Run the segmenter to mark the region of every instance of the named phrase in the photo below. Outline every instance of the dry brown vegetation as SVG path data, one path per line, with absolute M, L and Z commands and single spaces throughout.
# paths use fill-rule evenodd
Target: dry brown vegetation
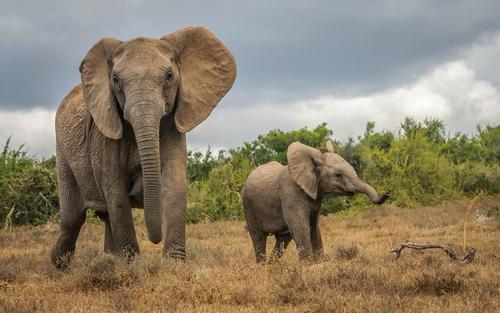
M 325 247 L 325 258 L 319 262 L 303 263 L 297 261 L 297 254 L 292 243 L 280 262 L 264 265 L 255 264 L 250 240 L 242 222 L 228 222 L 206 223 L 188 226 L 188 261 L 184 263 L 166 261 L 161 258 L 160 247 L 147 242 L 140 226 L 138 232 L 143 254 L 128 264 L 119 258 L 102 253 L 103 230 L 101 225 L 85 224 L 78 243 L 77 253 L 69 272 L 59 272 L 50 265 L 48 253 L 57 233 L 57 225 L 50 224 L 33 228 L 21 228 L 0 232 L 0 312 L 292 312 L 493 312 L 500 307 L 500 221 L 498 214 L 500 198 L 482 200 L 477 204 L 478 212 L 492 212 L 498 216 L 475 218 L 471 213 L 468 221 L 466 244 L 477 249 L 476 259 L 469 265 L 461 265 L 452 261 L 441 251 L 404 251 L 397 261 L 389 252 L 396 244 L 409 240 L 416 242 L 438 242 L 450 244 L 461 254 L 463 239 L 463 223 L 468 202 L 452 203 L 436 207 L 402 209 L 386 205 L 354 216 L 344 217 L 330 215 L 322 218 L 321 222 Z M 275 241 L 269 239 L 268 246 L 269 250 Z

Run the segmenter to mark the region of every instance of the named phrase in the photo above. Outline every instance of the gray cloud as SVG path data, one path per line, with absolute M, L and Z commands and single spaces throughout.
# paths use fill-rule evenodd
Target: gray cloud
M 463 60 L 457 60 L 437 66 L 411 83 L 390 88 L 373 93 L 359 95 L 354 97 L 340 97 L 333 95 L 324 95 L 284 104 L 266 103 L 244 108 L 240 108 L 224 105 L 203 124 L 191 132 L 189 142 L 191 147 L 205 150 L 208 142 L 215 148 L 237 147 L 244 141 L 249 141 L 272 129 L 291 130 L 306 126 L 312 128 L 325 121 L 333 132 L 334 139 L 347 140 L 349 136 L 357 136 L 363 134 L 367 121 L 375 121 L 377 130 L 397 131 L 400 124 L 405 117 L 412 116 L 421 121 L 429 117 L 442 119 L 451 135 L 460 132 L 471 134 L 475 133 L 477 124 L 484 126 L 500 123 L 500 91 L 489 82 L 479 79 L 473 69 L 467 66 Z
M 0 142 L 12 133 L 15 143 L 26 143 L 32 153 L 49 156 L 53 151 L 53 116 L 58 104 L 69 90 L 79 82 L 78 65 L 88 49 L 99 39 L 106 36 L 127 39 L 139 36 L 158 37 L 187 25 L 203 25 L 211 29 L 234 53 L 238 64 L 238 75 L 235 85 L 210 118 L 190 135 L 190 146 L 204 149 L 208 145 L 221 148 L 237 145 L 273 128 L 291 129 L 326 121 L 340 138 L 361 133 L 367 120 L 373 120 L 382 128 L 394 127 L 389 114 L 401 106 L 395 120 L 406 114 L 423 116 L 417 107 L 427 107 L 428 115 L 441 117 L 455 130 L 470 131 L 474 126 L 476 117 L 483 122 L 499 121 L 500 117 L 485 112 L 465 91 L 480 93 L 483 106 L 489 108 L 497 102 L 500 83 L 500 64 L 497 60 L 500 49 L 500 2 L 492 0 L 476 1 L 348 1 L 255 1 L 238 3 L 234 1 L 106 1 L 73 1 L 51 0 L 33 2 L 4 0 L 0 6 Z M 445 91 L 437 89 L 438 82 L 429 83 L 434 71 L 439 69 L 442 79 L 453 87 Z M 355 107 L 356 111 L 345 111 L 343 107 Z M 406 97 L 398 97 L 396 92 L 403 93 Z M 463 114 L 469 114 L 470 119 L 463 119 Z M 442 73 L 456 76 L 451 79 Z M 410 101 L 417 99 L 425 104 Z
M 0 108 L 8 109 L 38 106 L 55 107 L 68 90 L 79 81 L 78 68 L 80 60 L 93 43 L 105 35 L 125 39 L 143 35 L 157 37 L 186 25 L 194 24 L 208 26 L 229 46 L 237 58 L 239 71 L 235 88 L 229 96 L 233 105 L 247 105 L 249 101 L 288 101 L 329 92 L 349 94 L 374 91 L 408 79 L 457 54 L 458 49 L 485 33 L 500 28 L 500 21 L 497 17 L 500 7 L 499 1 L 413 1 L 402 3 L 395 1 L 353 1 L 346 3 L 331 1 L 257 1 L 237 3 L 230 1 L 207 2 L 202 1 L 66 1 L 49 0 L 27 4 L 22 1 L 3 1 L 0 19 L 2 44 L 0 50 Z
M 498 59 L 500 55 L 500 32 L 492 34 L 491 33 L 481 36 L 476 43 L 462 50 L 462 56 L 467 64 L 476 71 L 478 76 L 492 83 L 497 86 L 500 86 L 500 63 Z

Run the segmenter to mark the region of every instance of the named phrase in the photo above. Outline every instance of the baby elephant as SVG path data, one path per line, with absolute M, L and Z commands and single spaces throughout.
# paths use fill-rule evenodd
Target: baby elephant
M 382 204 L 389 196 L 385 194 L 381 196 L 369 185 L 360 179 L 351 165 L 340 156 L 334 152 L 332 141 L 327 141 L 326 145 L 328 152 L 322 153 L 316 149 L 297 142 L 292 143 L 287 150 L 288 167 L 273 161 L 256 168 L 249 176 L 242 192 L 242 198 L 247 225 L 254 247 L 257 262 L 266 261 L 266 237 L 272 234 L 276 237 L 276 242 L 273 252 L 274 257 L 280 257 L 293 237 L 299 251 L 299 258 L 306 259 L 322 255 L 322 244 L 319 226 L 320 205 L 324 195 L 330 193 L 338 195 L 352 195 L 357 192 L 366 194 L 373 203 Z

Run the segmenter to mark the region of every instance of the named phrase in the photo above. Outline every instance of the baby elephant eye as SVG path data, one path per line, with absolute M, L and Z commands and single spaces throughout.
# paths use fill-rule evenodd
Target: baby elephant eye
M 337 172 L 336 174 L 335 172 L 335 177 L 340 178 L 342 177 L 342 174 Z
M 121 82 L 117 74 L 114 74 L 112 80 L 113 78 L 113 84 L 119 89 L 123 88 L 122 87 Z

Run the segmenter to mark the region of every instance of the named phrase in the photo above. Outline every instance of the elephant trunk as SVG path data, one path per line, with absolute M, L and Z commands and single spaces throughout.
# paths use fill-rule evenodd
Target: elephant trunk
M 136 138 L 142 168 L 143 178 L 144 197 L 143 202 L 144 206 L 145 222 L 148 233 L 149 240 L 156 244 L 160 242 L 162 238 L 161 190 L 161 182 L 160 178 L 161 174 L 159 143 L 159 127 L 161 118 L 164 113 L 157 109 L 158 112 L 154 112 L 150 109 L 159 106 L 156 104 L 142 102 L 133 104 L 134 112 L 131 112 L 130 119 Z
M 355 187 L 357 192 L 363 193 L 367 195 L 369 197 L 370 201 L 374 203 L 375 204 L 381 204 L 385 202 L 388 198 L 390 196 L 386 193 L 385 193 L 381 196 L 378 194 L 374 188 L 362 180 L 357 176 L 355 176 L 353 180 L 353 183 Z

